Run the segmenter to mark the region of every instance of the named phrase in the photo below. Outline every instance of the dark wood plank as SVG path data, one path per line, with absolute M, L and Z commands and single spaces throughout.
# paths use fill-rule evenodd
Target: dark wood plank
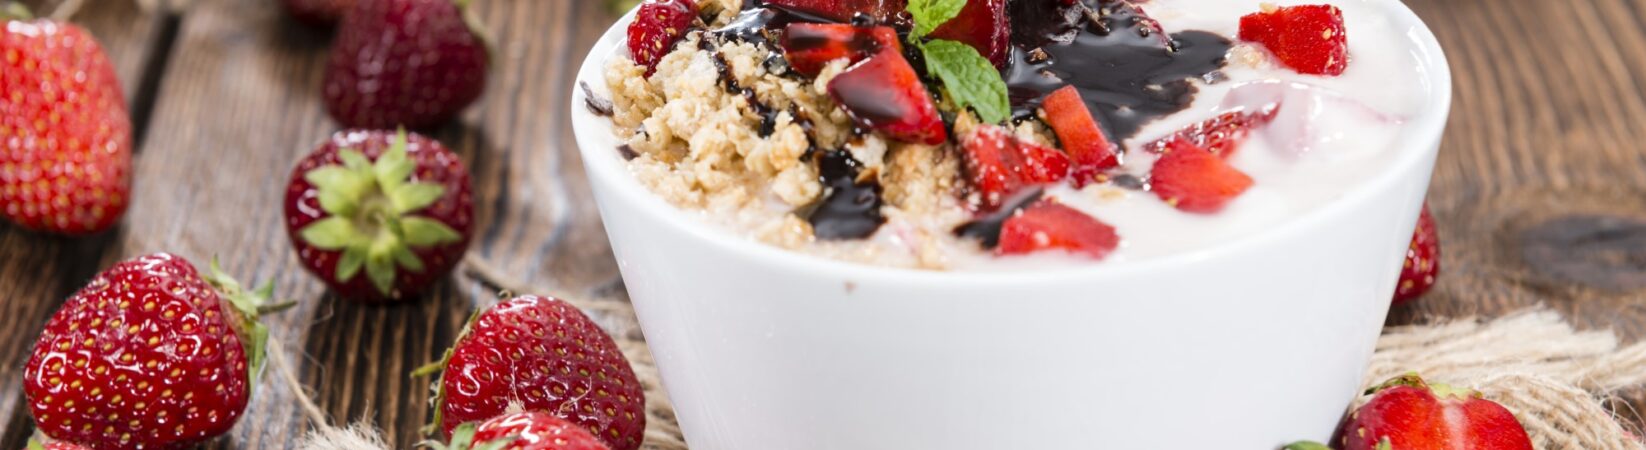
M 28 427 L 27 408 L 22 402 L 20 371 L 32 349 L 35 337 L 46 320 L 66 296 L 95 273 L 112 243 L 120 239 L 121 231 L 87 239 L 68 239 L 34 234 L 6 225 L 0 225 L 0 300 L 0 314 L 7 318 L 8 325 L 0 329 L 0 448 L 20 448 Z M 101 0 L 93 7 L 84 8 L 71 19 L 96 35 L 115 66 L 128 101 L 135 113 L 144 109 L 141 85 L 159 53 L 166 19 L 163 15 L 143 13 L 133 3 L 123 0 Z M 49 13 L 57 3 L 46 1 L 26 1 L 26 5 L 38 13 Z

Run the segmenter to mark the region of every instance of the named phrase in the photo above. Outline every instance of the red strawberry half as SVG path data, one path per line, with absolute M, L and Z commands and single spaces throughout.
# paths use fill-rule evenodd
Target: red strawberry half
M 414 296 L 448 273 L 459 262 L 471 239 L 473 208 L 469 174 L 458 156 L 431 139 L 401 130 L 400 134 L 378 131 L 351 131 L 338 133 L 299 163 L 289 181 L 285 202 L 285 217 L 289 236 L 303 265 L 345 298 L 370 302 L 399 300 Z
M 886 23 L 891 22 L 906 9 L 907 0 L 766 0 L 765 4 L 835 22 L 849 22 L 856 13 L 863 13 L 878 22 Z
M 1118 247 L 1120 240 L 1114 228 L 1086 214 L 1047 198 L 1027 208 L 1004 223 L 996 253 L 1002 255 L 1022 255 L 1050 249 L 1059 249 L 1097 259 L 1103 259 Z
M 101 273 L 64 303 L 45 326 L 24 369 L 24 392 L 39 431 L 56 440 L 76 443 L 99 450 L 124 449 L 175 449 L 191 447 L 222 435 L 232 428 L 245 409 L 263 359 L 267 331 L 256 320 L 272 287 L 248 291 L 213 267 L 212 274 L 202 275 L 183 258 L 161 253 L 122 262 Z
M 418 129 L 430 128 L 448 121 L 479 98 L 485 87 L 489 57 L 485 41 L 464 0 L 355 0 L 355 5 L 345 16 L 331 50 L 323 85 L 324 102 L 330 115 L 346 128 L 370 128 L 387 129 L 402 126 Z
M 444 445 L 424 443 L 437 450 L 610 450 L 603 442 L 578 425 L 552 415 L 527 411 L 498 416 L 477 425 L 471 422 L 461 425 L 454 429 L 449 443 Z
M 552 414 L 582 426 L 614 450 L 636 450 L 641 444 L 646 421 L 643 389 L 615 342 L 578 309 L 560 300 L 535 296 L 521 296 L 505 301 L 482 312 L 469 325 L 442 363 L 419 370 L 421 374 L 443 369 L 434 425 L 450 437 L 459 424 L 489 419 L 519 408 Z
M 1339 431 L 1339 450 L 1443 449 L 1498 450 L 1531 450 L 1533 446 L 1524 428 L 1508 409 L 1483 397 L 1479 392 L 1437 384 L 1428 384 L 1416 374 L 1409 374 L 1391 380 L 1369 390 L 1370 400 L 1350 415 Z M 1288 447 L 1297 449 L 1324 448 L 1318 444 L 1299 444 Z
M 876 55 L 858 63 L 834 78 L 828 85 L 828 92 L 849 114 L 858 125 L 877 131 L 894 140 L 935 145 L 944 143 L 947 139 L 945 128 L 930 95 L 914 69 L 898 51 L 883 50 Z
M 1278 111 L 1276 107 L 1265 111 L 1253 112 L 1231 112 L 1222 114 L 1214 118 L 1192 125 L 1164 138 L 1145 145 L 1145 149 L 1158 153 L 1167 151 L 1173 141 L 1183 141 L 1204 149 L 1222 158 L 1226 159 L 1232 156 L 1249 137 L 1252 131 L 1273 121 Z
M 128 207 L 131 170 L 131 126 L 120 84 L 111 63 L 93 36 L 78 26 L 46 20 L 28 20 L 0 11 L 0 215 L 27 229 L 69 235 L 83 235 L 103 231 L 116 224 Z
M 1346 69 L 1348 62 L 1348 49 L 1345 28 L 1341 10 L 1332 5 L 1303 5 L 1284 7 L 1268 6 L 1261 12 L 1243 16 L 1240 22 L 1239 39 L 1262 44 L 1272 52 L 1280 62 L 1300 73 L 1333 76 L 1341 75 Z
M 874 55 L 885 49 L 901 54 L 902 50 L 900 40 L 894 28 L 884 26 L 862 27 L 846 24 L 793 23 L 787 26 L 782 39 L 782 46 L 787 61 L 796 72 L 809 77 L 816 76 L 826 64 L 838 59 L 846 59 L 852 64 Z
M 1045 121 L 1054 131 L 1073 164 L 1073 181 L 1077 187 L 1082 187 L 1104 171 L 1120 165 L 1116 147 L 1106 136 L 1074 86 L 1065 86 L 1047 96 L 1042 105 Z
M 1434 220 L 1426 203 L 1422 209 L 1413 238 L 1406 255 L 1394 300 L 1394 304 L 1402 304 L 1417 299 L 1426 293 L 1433 287 L 1440 272 L 1440 244 Z
M 696 7 L 692 0 L 646 0 L 639 8 L 627 31 L 627 43 L 631 56 L 636 63 L 647 68 L 646 74 L 648 78 L 655 70 L 656 66 L 673 48 L 675 43 L 688 31 L 696 16 Z
M 956 41 L 970 45 L 998 68 L 1003 68 L 1009 55 L 1012 28 L 1007 13 L 1007 0 L 969 0 L 957 16 L 937 27 L 929 36 L 935 39 L 942 39 Z
M 1207 214 L 1220 211 L 1230 202 L 1252 186 L 1253 179 L 1231 166 L 1221 158 L 1204 149 L 1182 140 L 1177 140 L 1170 143 L 1166 152 L 1155 164 L 1151 171 L 1151 187 L 1159 198 L 1182 211 Z
M 967 179 L 979 198 L 983 210 L 995 210 L 1014 194 L 1028 187 L 1061 181 L 1068 175 L 1070 166 L 1069 158 L 1059 151 L 1019 140 L 1003 127 L 987 124 L 978 127 L 963 142 L 963 165 Z

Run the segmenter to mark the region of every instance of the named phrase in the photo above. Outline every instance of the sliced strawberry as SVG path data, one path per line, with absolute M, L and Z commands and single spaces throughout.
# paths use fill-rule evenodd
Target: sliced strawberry
M 973 47 L 998 68 L 1003 68 L 1009 55 L 1012 28 L 1008 18 L 1006 0 L 969 0 L 957 16 L 939 26 L 929 36 L 936 39 L 943 39 L 961 42 Z
M 628 46 L 633 59 L 637 64 L 647 67 L 647 77 L 653 73 L 659 61 L 673 49 L 675 43 L 687 32 L 695 17 L 696 7 L 692 0 L 646 0 L 639 8 L 633 21 L 628 28 Z
M 1427 383 L 1416 374 L 1408 374 L 1383 383 L 1367 392 L 1373 396 L 1341 425 L 1338 449 L 1346 450 L 1431 449 L 1528 450 L 1534 448 L 1524 428 L 1510 410 L 1484 397 L 1479 391 Z
M 1440 245 L 1434 220 L 1426 203 L 1422 208 L 1421 214 L 1406 256 L 1394 299 L 1395 305 L 1412 301 L 1428 292 L 1435 283 L 1440 271 Z
M 1216 117 L 1184 128 L 1164 138 L 1145 145 L 1145 149 L 1158 153 L 1168 151 L 1171 142 L 1179 140 L 1187 142 L 1226 159 L 1234 154 L 1250 135 L 1251 131 L 1272 122 L 1276 116 L 1277 108 L 1258 112 L 1232 112 L 1223 114 Z
M 816 76 L 826 64 L 838 59 L 848 59 L 851 64 L 875 55 L 885 48 L 901 54 L 902 47 L 895 29 L 885 26 L 862 27 L 846 24 L 793 23 L 787 26 L 781 44 L 786 58 L 794 71 L 809 77 Z
M 1252 179 L 1209 151 L 1182 140 L 1175 140 L 1170 143 L 1166 152 L 1155 164 L 1151 173 L 1151 183 L 1154 191 L 1159 198 L 1182 211 L 1206 214 L 1218 212 L 1230 202 L 1252 186 Z
M 1047 96 L 1042 105 L 1047 123 L 1051 126 L 1072 161 L 1073 167 L 1073 181 L 1077 187 L 1082 187 L 1100 173 L 1119 165 L 1115 145 L 1107 138 L 1074 86 L 1065 86 Z
M 899 52 L 888 49 L 851 67 L 829 82 L 828 90 L 833 99 L 844 108 L 859 126 L 877 131 L 894 140 L 935 145 L 941 144 L 947 140 L 944 124 L 926 88 L 913 68 Z
M 765 4 L 837 22 L 849 22 L 856 13 L 864 13 L 879 22 L 889 22 L 906 9 L 907 0 L 766 0 Z
M 1069 172 L 1070 162 L 1067 156 L 1056 150 L 1018 140 L 1002 127 L 994 125 L 982 125 L 969 135 L 963 145 L 965 154 L 964 163 L 966 174 L 975 192 L 979 193 L 983 209 L 988 210 L 996 209 L 1015 193 L 1028 186 L 1058 182 L 1065 178 Z
M 1120 239 L 1114 228 L 1092 217 L 1072 208 L 1063 205 L 1050 198 L 1039 202 L 1006 221 L 1002 229 L 996 253 L 1000 255 L 1022 255 L 1050 249 L 1060 249 L 1098 259 L 1103 259 L 1118 247 Z
M 1329 5 L 1302 5 L 1286 7 L 1265 7 L 1263 12 L 1243 16 L 1240 23 L 1239 39 L 1262 44 L 1267 48 L 1284 64 L 1300 73 L 1333 76 L 1341 75 L 1348 65 L 1348 50 L 1344 22 L 1340 8 Z

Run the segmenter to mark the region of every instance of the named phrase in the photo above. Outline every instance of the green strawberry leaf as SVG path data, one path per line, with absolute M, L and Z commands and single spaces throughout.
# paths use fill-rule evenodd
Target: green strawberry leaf
M 407 243 L 415 247 L 426 247 L 456 242 L 462 239 L 461 235 L 455 230 L 441 222 L 423 217 L 413 216 L 407 216 L 401 222 L 402 231 Z
M 396 272 L 393 251 L 393 247 L 401 245 L 398 239 L 380 239 L 372 244 L 367 253 L 365 265 L 367 275 L 378 290 L 385 295 L 392 295 Z
M 1286 445 L 1282 450 L 1331 450 L 1329 447 L 1319 443 L 1308 441 L 1301 441 Z
M 433 183 L 410 183 L 401 185 L 386 192 L 397 214 L 406 214 L 423 209 L 435 203 L 445 194 L 445 188 L 441 185 Z
M 910 0 L 906 9 L 915 20 L 914 38 L 927 35 L 945 23 L 958 16 L 967 3 L 967 0 Z
M 407 133 L 402 127 L 398 132 L 394 142 L 390 145 L 389 149 L 380 155 L 373 165 L 373 172 L 380 186 L 386 191 L 393 191 L 406 181 L 416 168 L 416 163 L 410 159 L 407 153 L 408 142 Z
M 366 246 L 360 245 L 351 245 L 343 250 L 336 269 L 335 276 L 336 280 L 348 280 L 354 278 L 364 266 L 368 250 Z
M 996 68 L 974 48 L 963 43 L 945 40 L 934 40 L 921 46 L 926 57 L 927 69 L 938 77 L 949 94 L 959 105 L 973 109 L 986 123 L 1002 123 L 1010 117 L 1010 103 L 1007 87 Z
M 352 221 L 342 216 L 331 216 L 312 223 L 300 230 L 299 235 L 304 241 L 317 248 L 325 250 L 342 250 L 358 242 L 364 241 L 368 238 L 359 231 Z

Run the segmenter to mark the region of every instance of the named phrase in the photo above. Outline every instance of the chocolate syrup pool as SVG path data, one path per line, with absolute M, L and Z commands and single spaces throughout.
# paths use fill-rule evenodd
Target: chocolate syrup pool
M 1184 31 L 1164 36 L 1158 23 L 1139 14 L 1135 5 L 1107 0 L 1083 0 L 1085 4 L 1066 7 L 1046 7 L 1054 2 L 1012 2 L 1011 11 L 1014 29 L 1011 61 L 1004 73 L 1016 117 L 1030 117 L 1045 95 L 1065 86 L 1074 85 L 1112 140 L 1121 141 L 1136 134 L 1147 122 L 1187 109 L 1198 90 L 1192 79 L 1210 82 L 1219 78 L 1232 42 L 1225 38 L 1205 31 Z

